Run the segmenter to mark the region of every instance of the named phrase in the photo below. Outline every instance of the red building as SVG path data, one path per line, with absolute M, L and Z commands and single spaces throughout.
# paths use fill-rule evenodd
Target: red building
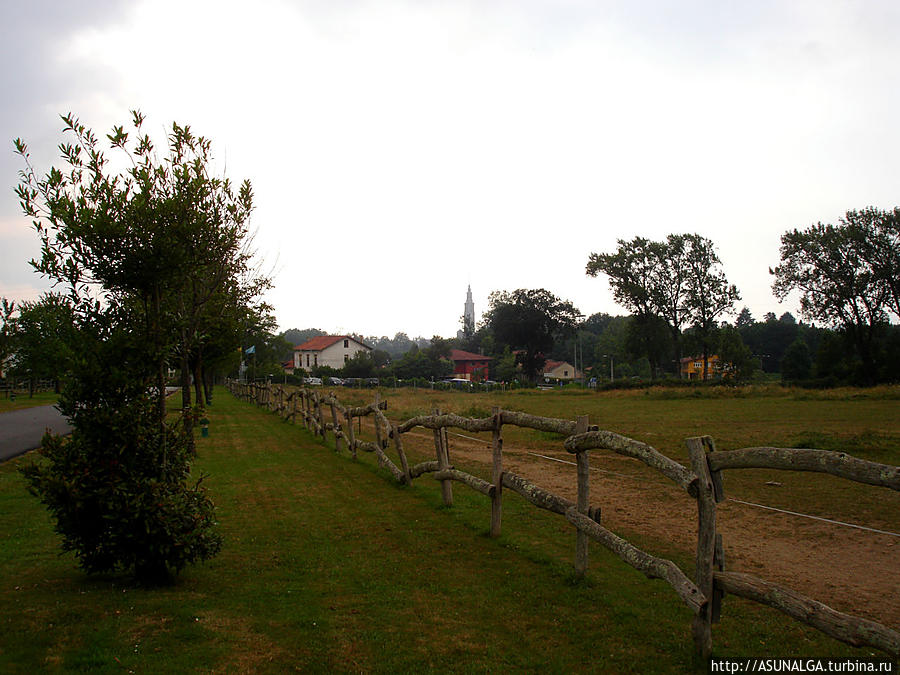
M 489 379 L 489 363 L 492 359 L 488 357 L 456 349 L 452 349 L 450 355 L 454 365 L 454 377 L 477 382 Z

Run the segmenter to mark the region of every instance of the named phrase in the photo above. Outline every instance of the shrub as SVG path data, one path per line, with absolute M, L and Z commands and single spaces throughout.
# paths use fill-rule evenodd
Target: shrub
M 62 548 L 75 554 L 81 567 L 88 573 L 129 572 L 141 583 L 156 584 L 171 581 L 185 565 L 214 556 L 221 548 L 221 537 L 216 528 L 213 505 L 202 486 L 202 478 L 192 479 L 189 464 L 194 455 L 192 439 L 181 424 L 161 422 L 151 390 L 133 373 L 141 354 L 132 337 L 116 329 L 101 339 L 84 339 L 75 375 L 62 393 L 59 406 L 74 427 L 70 439 L 46 434 L 40 453 L 45 459 L 22 468 L 30 489 L 48 507 L 62 541 Z

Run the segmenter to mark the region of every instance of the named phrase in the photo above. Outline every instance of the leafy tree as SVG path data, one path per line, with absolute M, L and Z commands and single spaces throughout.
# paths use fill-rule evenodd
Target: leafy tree
M 516 379 L 517 373 L 517 367 L 515 355 L 507 344 L 493 368 L 493 375 L 494 379 L 503 382 L 511 382 Z
M 55 380 L 56 393 L 60 393 L 60 381 L 72 367 L 73 351 L 76 347 L 78 338 L 75 328 L 75 318 L 72 308 L 66 298 L 57 294 L 47 293 L 37 302 L 25 302 L 20 307 L 16 326 L 14 343 L 16 352 L 15 373 L 32 381 L 36 379 Z
M 634 331 L 648 330 L 648 334 L 644 340 L 647 346 L 646 354 L 652 359 L 658 349 L 648 349 L 655 341 L 656 324 L 647 317 L 660 317 L 668 327 L 676 364 L 680 361 L 682 330 L 686 324 L 692 324 L 704 345 L 704 363 L 708 363 L 708 345 L 718 318 L 723 312 L 730 311 L 735 300 L 739 299 L 736 288 L 728 283 L 719 267 L 721 263 L 711 241 L 696 234 L 669 234 L 664 242 L 653 242 L 639 236 L 629 242 L 618 240 L 616 253 L 590 255 L 586 270 L 588 275 L 606 274 L 617 302 L 632 311 L 638 319 Z M 641 341 L 635 336 L 631 342 L 638 345 Z
M 755 321 L 748 307 L 744 306 L 740 311 L 735 321 L 735 326 L 739 329 L 745 329 L 753 325 Z
M 862 257 L 871 268 L 876 284 L 880 286 L 885 299 L 885 311 L 894 315 L 895 318 L 900 318 L 900 207 L 896 207 L 891 211 L 883 211 L 870 206 L 859 211 L 853 210 L 847 212 L 841 222 L 842 226 L 852 233 L 853 238 L 859 242 Z
M 760 367 L 759 360 L 754 357 L 750 349 L 745 345 L 737 328 L 724 324 L 720 329 L 718 339 L 718 353 L 723 363 L 730 364 L 731 369 L 730 376 L 739 381 L 749 380 Z
M 714 341 L 719 318 L 722 314 L 731 312 L 735 302 L 741 298 L 736 287 L 728 282 L 721 268 L 721 264 L 712 241 L 695 234 L 683 236 L 686 253 L 685 258 L 686 270 L 684 284 L 683 305 L 700 340 L 703 358 L 703 380 L 707 377 L 710 349 Z
M 345 363 L 341 373 L 343 377 L 354 378 L 367 378 L 375 376 L 376 362 L 374 356 L 364 351 L 359 351 Z
M 591 253 L 585 272 L 592 277 L 602 273 L 608 276 L 615 301 L 632 312 L 638 320 L 632 330 L 639 331 L 645 328 L 652 333 L 644 338 L 637 335 L 632 336 L 632 344 L 643 342 L 650 345 L 654 340 L 655 323 L 648 317 L 658 317 L 663 319 L 668 327 L 676 355 L 680 358 L 680 336 L 686 318 L 683 306 L 682 290 L 685 276 L 684 257 L 684 236 L 670 234 L 665 242 L 654 242 L 642 237 L 636 237 L 630 241 L 618 240 L 616 252 L 604 254 Z
M 482 319 L 499 343 L 510 346 L 514 350 L 521 350 L 517 360 L 522 365 L 524 377 L 533 382 L 545 362 L 545 355 L 551 351 L 555 342 L 574 331 L 581 314 L 569 301 L 562 300 L 544 289 L 519 289 L 511 292 L 495 291 L 489 296 L 489 308 Z
M 52 168 L 44 178 L 37 178 L 24 142 L 16 138 L 15 147 L 26 163 L 17 190 L 25 214 L 31 218 L 43 244 L 35 269 L 66 289 L 80 338 L 72 375 L 59 404 L 73 426 L 71 440 L 46 439 L 42 452 L 51 460 L 26 470 L 31 487 L 51 509 L 66 548 L 73 549 L 88 572 L 127 569 L 146 581 L 170 577 L 186 564 L 215 555 L 221 542 L 212 517 L 213 508 L 199 482 L 190 477 L 193 443 L 190 383 L 192 360 L 204 358 L 204 346 L 226 312 L 234 320 L 242 313 L 235 305 L 252 299 L 268 282 L 250 271 L 246 224 L 252 207 L 252 189 L 246 180 L 235 192 L 228 180 L 210 176 L 211 142 L 174 123 L 168 138 L 168 153 L 160 159 L 150 138 L 142 133 L 143 115 L 133 111 L 134 140 L 118 125 L 107 136 L 111 149 L 124 155 L 124 171 L 113 172 L 96 136 L 71 114 L 62 118 L 73 141 L 59 146 L 67 169 Z M 166 419 L 164 388 L 167 366 L 176 360 L 181 365 L 184 413 L 175 424 Z M 220 354 L 238 350 L 238 332 L 216 334 L 216 351 Z
M 811 377 L 812 371 L 812 357 L 808 346 L 806 342 L 802 337 L 798 337 L 787 349 L 781 363 L 781 369 L 782 379 L 787 382 L 793 382 L 807 380 Z
M 875 381 L 877 372 L 876 359 L 879 332 L 887 320 L 887 311 L 891 302 L 891 283 L 882 276 L 892 264 L 889 259 L 875 258 L 873 252 L 876 248 L 869 237 L 874 235 L 867 218 L 860 218 L 858 212 L 849 212 L 838 226 L 819 223 L 804 230 L 794 229 L 781 236 L 781 263 L 769 272 L 775 276 L 773 291 L 780 301 L 795 291 L 800 293 L 801 311 L 804 317 L 845 331 L 860 361 L 862 382 L 870 384 Z
M 449 376 L 453 371 L 453 363 L 449 360 L 450 342 L 434 335 L 429 346 L 421 349 L 414 344 L 407 353 L 394 363 L 394 373 L 397 378 L 410 380 L 414 379 L 437 380 Z
M 15 327 L 15 320 L 13 316 L 15 312 L 15 303 L 5 298 L 0 298 L 0 375 L 5 376 L 8 365 L 8 361 L 13 353 L 13 339 Z

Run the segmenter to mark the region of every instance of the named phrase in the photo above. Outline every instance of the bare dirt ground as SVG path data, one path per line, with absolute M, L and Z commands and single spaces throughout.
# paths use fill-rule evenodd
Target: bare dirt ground
M 840 611 L 874 620 L 900 630 L 900 537 L 863 530 L 767 510 L 727 500 L 718 506 L 717 518 L 718 530 L 723 536 L 726 570 L 748 573 L 795 590 Z M 657 481 L 635 460 L 610 453 L 591 453 L 591 504 L 601 507 L 604 526 L 617 533 L 636 532 L 652 540 L 666 541 L 692 559 L 696 544 L 696 503 L 674 485 Z M 512 447 L 504 442 L 504 469 L 522 475 L 545 489 L 574 501 L 576 497 L 576 470 L 573 456 L 562 450 L 552 452 Z M 489 475 L 491 458 L 490 441 L 449 432 L 451 462 L 461 468 L 482 465 Z M 404 437 L 416 437 L 425 453 L 432 440 L 431 432 L 412 432 Z M 762 499 L 744 499 L 763 504 Z M 665 557 L 661 551 L 647 551 Z

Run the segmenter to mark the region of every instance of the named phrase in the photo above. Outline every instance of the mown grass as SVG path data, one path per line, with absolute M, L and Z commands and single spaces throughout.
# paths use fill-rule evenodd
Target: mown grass
M 14 400 L 10 399 L 8 393 L 6 392 L 0 394 L 0 413 L 23 409 L 33 407 L 55 404 L 59 398 L 59 395 L 52 392 L 46 392 L 36 393 L 29 397 L 27 393 L 17 393 Z
M 664 582 L 650 581 L 595 545 L 588 579 L 577 582 L 570 573 L 575 535 L 562 518 L 534 508 L 513 494 L 504 498 L 504 535 L 498 540 L 488 538 L 488 500 L 460 486 L 454 490 L 454 508 L 442 507 L 438 485 L 426 478 L 409 487 L 398 487 L 368 454 L 355 461 L 337 454 L 303 430 L 220 392 L 210 413 L 211 437 L 200 441 L 196 471 L 206 473 L 226 543 L 219 557 L 187 570 L 172 588 L 144 590 L 119 577 L 88 578 L 77 569 L 71 555 L 58 555 L 58 542 L 43 506 L 27 493 L 16 466 L 35 460 L 32 454 L 0 466 L 0 672 L 20 673 L 40 671 L 111 672 L 531 672 L 682 672 L 694 669 L 689 613 Z M 729 597 L 727 615 L 714 631 L 715 653 L 722 655 L 869 655 L 869 651 L 851 649 L 767 609 Z M 494 400 L 476 401 L 465 395 L 458 404 L 489 409 Z M 540 414 L 571 407 L 545 399 Z M 655 418 L 655 428 L 668 437 L 667 419 Z M 689 572 L 691 561 L 675 558 Z M 438 404 L 452 410 L 450 399 Z

